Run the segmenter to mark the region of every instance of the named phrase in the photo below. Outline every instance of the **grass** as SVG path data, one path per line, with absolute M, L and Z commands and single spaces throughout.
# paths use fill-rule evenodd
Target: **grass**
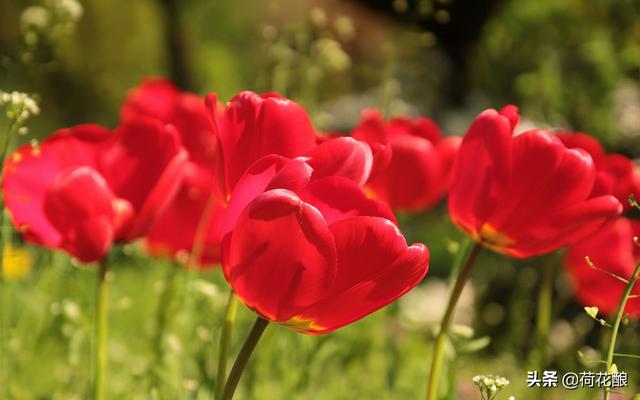
M 219 270 L 189 273 L 168 260 L 148 258 L 135 247 L 127 247 L 125 255 L 120 248 L 111 258 L 110 293 L 107 394 L 108 399 L 212 399 L 216 382 L 218 343 L 223 321 L 228 289 Z M 332 400 L 373 399 L 424 399 L 432 336 L 425 328 L 413 328 L 404 322 L 398 303 L 329 335 L 319 336 L 301 335 L 273 323 L 268 327 L 239 385 L 236 398 L 261 400 L 282 399 L 328 399 Z M 2 313 L 8 333 L 6 344 L 9 378 L 8 399 L 88 399 L 92 392 L 92 336 L 96 266 L 74 266 L 65 254 L 34 250 L 36 264 L 27 280 L 3 282 Z M 534 399 L 535 392 L 526 388 L 526 368 L 522 360 L 506 346 L 505 351 L 472 353 L 464 356 L 455 363 L 445 363 L 445 379 L 456 376 L 459 399 L 476 399 L 480 396 L 470 379 L 476 374 L 500 374 L 512 382 L 499 398 Z M 228 362 L 230 366 L 255 318 L 252 312 L 241 305 Z M 544 390 L 544 399 L 586 400 L 600 397 L 595 391 Z M 163 297 L 163 284 L 170 282 Z

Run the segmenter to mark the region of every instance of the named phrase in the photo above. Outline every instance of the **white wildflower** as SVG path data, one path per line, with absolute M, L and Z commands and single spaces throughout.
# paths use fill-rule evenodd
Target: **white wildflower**
M 40 109 L 36 101 L 26 93 L 14 91 L 9 93 L 0 90 L 0 108 L 5 109 L 6 117 L 15 123 L 18 127 L 19 126 L 32 116 L 39 114 Z

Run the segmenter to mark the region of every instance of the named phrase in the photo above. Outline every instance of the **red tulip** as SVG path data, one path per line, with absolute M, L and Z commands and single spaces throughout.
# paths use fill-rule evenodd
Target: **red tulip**
M 367 145 L 351 138 L 342 137 L 330 140 L 311 150 L 308 155 L 292 159 L 273 154 L 268 155 L 253 163 L 238 181 L 228 201 L 210 221 L 210 235 L 221 238 L 234 229 L 238 218 L 246 206 L 265 191 L 276 188 L 284 188 L 289 190 L 296 191 L 309 184 L 309 181 L 330 177 L 339 178 L 352 186 L 360 187 L 363 177 L 368 176 L 371 168 L 371 154 Z M 365 202 L 381 213 L 388 208 L 381 202 L 376 200 Z M 389 212 L 384 215 L 395 222 L 395 217 Z M 345 198 L 345 205 L 349 204 L 350 198 Z M 348 189 L 346 196 L 354 191 Z M 355 193 L 360 194 L 359 188 Z
M 541 130 L 528 131 L 514 137 L 512 132 L 520 119 L 515 106 L 507 106 L 499 112 L 492 109 L 482 112 L 472 124 L 464 137 L 455 163 L 449 198 L 449 210 L 452 220 L 478 242 L 497 251 L 519 258 L 523 258 L 546 253 L 575 242 L 598 229 L 603 223 L 620 214 L 623 208 L 620 202 L 611 195 L 594 195 L 593 190 L 596 179 L 596 170 L 593 160 L 583 149 L 568 149 L 556 136 Z
M 625 279 L 629 279 L 633 273 L 636 265 L 640 260 L 640 248 L 634 244 L 632 238 L 640 234 L 640 221 L 632 220 L 625 218 L 617 218 L 592 235 L 570 247 L 565 257 L 565 267 L 571 279 L 577 300 L 585 306 L 596 306 L 606 314 L 611 314 L 616 312 L 626 286 L 623 282 L 601 271 L 588 267 L 584 257 L 589 257 L 596 267 Z M 625 309 L 626 313 L 636 316 L 640 316 L 640 299 L 630 299 Z M 631 294 L 640 295 L 640 286 L 637 286 Z
M 339 137 L 324 142 L 318 146 L 312 149 L 305 154 L 309 158 L 309 165 L 313 168 L 314 178 L 318 178 L 328 176 L 343 176 L 352 180 L 362 187 L 367 182 L 373 165 L 373 156 L 370 148 L 366 143 L 347 137 Z
M 640 196 L 640 172 L 631 159 L 619 154 L 607 154 L 601 145 L 595 138 L 580 132 L 571 132 L 561 131 L 556 134 L 568 148 L 580 148 L 588 152 L 594 160 L 598 174 L 597 184 L 594 190 L 599 194 L 612 194 L 622 203 L 627 211 L 630 207 L 627 200 L 630 195 Z
M 179 91 L 169 80 L 158 78 L 148 78 L 143 81 L 140 86 L 130 91 L 122 106 L 120 114 L 123 121 L 142 116 L 152 117 L 165 123 L 174 125 L 180 136 L 183 145 L 189 153 L 190 161 L 200 164 L 211 164 L 213 161 L 215 145 L 215 137 L 204 104 L 204 99 L 192 93 Z
M 226 202 L 236 183 L 251 164 L 266 155 L 275 154 L 287 157 L 296 157 L 304 154 L 315 146 L 316 136 L 306 111 L 293 101 L 283 98 L 276 94 L 268 94 L 258 95 L 252 92 L 246 91 L 235 96 L 227 105 L 223 113 L 218 109 L 215 93 L 207 96 L 207 104 L 214 131 L 217 135 L 219 144 L 217 180 L 219 194 L 221 202 Z
M 174 130 L 150 119 L 137 119 L 122 124 L 111 134 L 107 129 L 94 125 L 82 125 L 58 131 L 39 146 L 22 146 L 6 160 L 3 172 L 3 195 L 14 225 L 29 242 L 49 247 L 63 249 L 83 262 L 96 261 L 104 257 L 113 242 L 127 242 L 144 235 L 162 210 L 168 205 L 180 184 L 183 168 L 187 157 Z
M 166 124 L 171 124 L 176 128 L 189 155 L 189 162 L 185 167 L 185 178 L 174 200 L 158 218 L 146 237 L 147 248 L 150 253 L 158 255 L 163 254 L 173 256 L 192 253 L 197 232 L 202 223 L 207 205 L 214 191 L 214 186 L 216 161 L 215 156 L 216 137 L 210 123 L 204 103 L 204 99 L 194 94 L 180 91 L 168 80 L 160 79 L 145 79 L 141 85 L 130 92 L 121 109 L 122 120 L 127 120 L 142 115 L 154 118 Z M 196 262 L 203 265 L 219 261 L 220 237 L 206 233 L 202 238 L 200 258 Z M 220 206 L 216 205 L 211 211 L 213 215 L 220 213 Z
M 223 241 L 223 272 L 235 292 L 244 303 L 264 318 L 304 333 L 323 334 L 355 321 L 387 305 L 418 284 L 427 272 L 429 255 L 427 248 L 421 244 L 408 245 L 395 224 L 394 216 L 383 202 L 367 198 L 355 180 L 342 176 L 329 176 L 314 173 L 314 158 L 289 160 L 272 154 L 256 162 L 236 184 L 229 207 L 233 228 Z M 317 156 L 321 164 L 333 158 L 326 155 Z M 341 146 L 326 146 L 324 151 L 332 152 Z M 341 170 L 324 165 L 325 170 Z
M 368 146 L 349 138 L 332 140 L 319 147 L 329 149 L 315 152 L 315 134 L 303 109 L 294 103 L 273 95 L 259 96 L 247 91 L 235 97 L 226 109 L 221 111 L 212 95 L 208 103 L 214 105 L 210 115 L 213 125 L 212 136 L 219 135 L 215 156 L 218 161 L 214 166 L 209 165 L 207 171 L 218 176 L 218 182 L 228 182 L 218 193 L 228 193 L 218 197 L 218 202 L 205 224 L 207 229 L 203 245 L 204 253 L 199 261 L 205 263 L 218 261 L 220 240 L 225 233 L 231 230 L 238 212 L 237 208 L 245 205 L 262 191 L 255 191 L 252 197 L 229 196 L 239 178 L 233 174 L 245 173 L 252 163 L 262 156 L 270 154 L 290 157 L 303 155 L 314 160 L 315 175 L 343 175 L 353 179 L 364 180 L 369 173 L 371 155 Z M 194 244 L 195 233 L 203 217 L 202 213 L 215 186 L 212 179 L 200 179 L 193 182 L 187 178 L 173 205 L 161 216 L 148 237 L 151 252 L 169 252 L 175 254 L 182 251 L 190 252 Z M 188 168 L 189 176 L 197 174 L 202 168 Z
M 413 211 L 423 210 L 433 207 L 447 192 L 451 177 L 451 169 L 460 141 L 459 137 L 444 138 L 438 126 L 428 118 L 418 118 L 414 120 L 404 117 L 398 117 L 385 122 L 379 112 L 371 110 L 364 113 L 359 124 L 351 133 L 354 138 L 365 141 L 371 145 L 375 156 L 375 165 L 373 175 L 368 185 L 374 196 L 387 202 L 394 209 Z

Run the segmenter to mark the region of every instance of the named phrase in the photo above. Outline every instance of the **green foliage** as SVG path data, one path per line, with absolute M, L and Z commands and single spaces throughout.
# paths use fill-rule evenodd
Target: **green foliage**
M 615 92 L 626 82 L 632 85 L 637 84 L 640 73 L 640 21 L 638 17 L 638 4 L 633 0 L 608 1 L 554 0 L 531 1 L 514 0 L 505 3 L 504 9 L 486 26 L 477 51 L 473 72 L 478 87 L 493 98 L 522 105 L 525 114 L 557 126 L 563 126 L 585 131 L 612 143 L 623 130 L 617 114 Z M 637 126 L 634 133 L 638 134 Z

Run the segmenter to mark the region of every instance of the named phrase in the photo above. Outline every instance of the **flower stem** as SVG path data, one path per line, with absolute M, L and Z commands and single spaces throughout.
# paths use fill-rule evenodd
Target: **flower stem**
M 619 330 L 627 302 L 636 282 L 640 275 L 640 263 L 638 263 L 635 268 L 633 275 L 631 276 L 621 299 L 614 323 L 607 354 L 606 364 L 607 372 L 610 372 L 613 362 L 616 343 Z M 610 400 L 610 388 L 605 388 L 604 395 L 604 400 Z
M 4 204 L 1 192 L 0 195 L 0 287 L 2 296 L 0 296 L 0 305 L 2 305 L 2 309 L 0 309 L 0 369 L 2 376 L 1 385 L 4 389 L 4 397 L 9 398 L 10 391 L 9 384 L 9 371 L 7 351 L 8 333 L 8 310 L 4 308 L 9 306 L 6 300 L 8 289 L 8 284 L 5 279 L 4 274 L 5 265 L 4 264 L 4 250 L 7 240 L 5 236 L 6 228 L 5 230 L 6 219 L 4 215 Z
M 94 382 L 95 396 L 95 400 L 105 400 L 105 395 L 107 360 L 107 344 L 108 322 L 108 283 L 106 279 L 107 271 L 107 261 L 105 257 L 99 264 L 97 275 L 96 302 L 96 316 L 94 360 L 95 362 L 95 378 Z
M 431 367 L 427 390 L 427 400 L 437 400 L 438 390 L 438 384 L 440 380 L 441 370 L 448 331 L 452 321 L 455 307 L 460 297 L 471 270 L 482 248 L 480 244 L 476 243 L 472 248 L 467 258 L 458 275 L 452 290 L 450 294 L 447 308 L 441 322 L 440 330 L 437 336 L 432 355 Z
M 542 370 L 546 361 L 546 340 L 549 334 L 552 315 L 553 287 L 555 272 L 555 257 L 548 256 L 542 272 L 541 281 L 538 296 L 536 322 L 536 326 L 535 347 L 532 352 L 530 361 L 531 365 L 534 370 Z
M 164 353 L 163 348 L 163 343 L 164 335 L 167 323 L 167 309 L 170 305 L 173 296 L 175 277 L 178 270 L 178 266 L 173 264 L 169 266 L 169 270 L 166 274 L 162 283 L 162 289 L 156 311 L 155 322 L 154 326 L 155 330 L 153 338 L 153 344 L 155 356 L 153 380 L 153 384 L 154 388 L 158 388 L 161 380 L 159 370 L 162 366 Z
M 216 399 L 220 399 L 223 391 L 226 377 L 226 372 L 227 358 L 232 336 L 233 328 L 235 324 L 238 300 L 233 291 L 230 288 L 225 314 L 225 318 L 219 344 L 219 350 L 217 376 L 215 389 Z
M 216 201 L 214 195 L 210 194 L 204 209 L 201 214 L 194 235 L 193 242 L 190 254 L 186 262 L 186 278 L 184 284 L 184 295 L 182 307 L 182 313 L 184 316 L 184 322 L 181 330 L 184 338 L 189 344 L 194 333 L 193 316 L 197 314 L 195 304 L 195 300 L 192 291 L 192 285 L 197 276 L 197 264 L 201 259 L 205 249 L 205 243 L 209 226 L 210 220 L 216 205 Z M 180 359 L 180 367 L 183 378 L 188 375 L 188 365 L 186 356 L 192 350 L 191 346 L 183 355 Z M 186 387 L 182 397 L 187 396 L 187 392 Z
M 5 215 L 5 206 L 3 194 L 0 190 L 0 287 L 2 296 L 0 296 L 0 304 L 2 304 L 0 311 L 0 370 L 1 377 L 0 384 L 4 389 L 4 397 L 10 398 L 10 366 L 8 365 L 7 345 L 9 332 L 8 321 L 7 303 L 5 296 L 8 296 L 8 284 L 4 277 L 4 254 L 5 248 L 11 241 L 11 235 L 12 233 L 9 222 Z M 5 160 L 12 149 L 13 145 L 13 139 L 20 126 L 17 119 L 13 117 L 5 134 L 2 138 L 0 146 L 0 186 L 2 183 L 2 167 L 5 163 Z
M 224 387 L 221 400 L 232 400 L 234 394 L 241 376 L 258 342 L 269 322 L 258 316 L 234 364 Z

